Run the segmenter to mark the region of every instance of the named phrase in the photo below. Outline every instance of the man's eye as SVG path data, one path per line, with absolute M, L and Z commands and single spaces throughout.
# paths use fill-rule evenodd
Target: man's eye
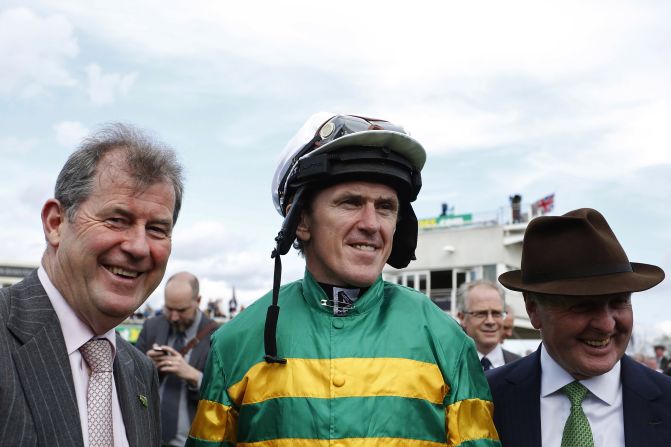
M 106 219 L 106 222 L 113 225 L 114 226 L 120 226 L 124 224 L 125 223 L 125 219 L 120 217 L 111 217 Z
M 162 227 L 148 227 L 148 232 L 154 235 L 155 237 L 164 238 L 169 236 L 169 231 L 166 229 Z

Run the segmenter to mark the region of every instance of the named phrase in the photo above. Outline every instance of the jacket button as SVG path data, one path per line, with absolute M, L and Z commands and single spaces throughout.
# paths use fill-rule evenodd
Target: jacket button
M 340 329 L 344 327 L 344 322 L 339 318 L 335 318 L 332 323 L 333 327 L 337 329 Z
M 332 382 L 334 386 L 338 387 L 342 387 L 345 383 L 345 377 L 341 375 L 337 375 L 333 378 Z

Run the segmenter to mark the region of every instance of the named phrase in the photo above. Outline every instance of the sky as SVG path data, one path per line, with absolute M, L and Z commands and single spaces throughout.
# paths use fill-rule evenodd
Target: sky
M 372 116 L 403 125 L 428 151 L 422 190 L 414 208 L 419 217 L 434 217 L 446 201 L 458 212 L 490 212 L 507 205 L 510 194 L 522 194 L 525 204 L 555 193 L 555 215 L 586 206 L 603 212 L 632 261 L 656 264 L 671 273 L 671 210 L 667 198 L 671 188 L 671 51 L 671 3 L 663 0 L 537 2 L 533 1 L 316 2 L 312 1 L 246 2 L 152 0 L 142 1 L 3 0 L 0 4 L 0 190 L 2 230 L 0 234 L 0 263 L 38 265 L 44 246 L 39 210 L 51 195 L 58 171 L 82 138 L 107 122 L 134 123 L 175 149 L 187 172 L 184 204 L 175 231 L 167 275 L 185 269 L 199 275 L 204 298 L 230 298 L 234 286 L 239 301 L 247 304 L 271 289 L 273 264 L 269 256 L 282 220 L 272 205 L 270 185 L 282 148 L 310 115 L 319 111 Z M 670 281 L 666 280 L 659 287 L 633 296 L 636 330 L 649 338 L 671 330 Z M 304 262 L 293 251 L 284 258 L 284 283 L 302 276 Z M 148 300 L 155 308 L 162 304 L 163 283 Z

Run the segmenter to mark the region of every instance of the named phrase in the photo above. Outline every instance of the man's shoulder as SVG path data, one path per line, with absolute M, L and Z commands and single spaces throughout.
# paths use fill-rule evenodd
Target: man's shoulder
M 390 299 L 393 306 L 402 312 L 410 312 L 419 318 L 421 316 L 425 319 L 454 330 L 465 335 L 460 325 L 451 315 L 440 308 L 425 294 L 415 289 L 394 283 L 384 281 L 384 290 L 385 298 Z
M 622 359 L 622 369 L 621 373 L 623 385 L 630 387 L 643 386 L 647 383 L 657 387 L 661 390 L 666 400 L 671 400 L 671 376 L 666 375 L 636 361 L 625 355 Z
M 162 325 L 168 325 L 169 323 L 165 316 L 163 314 L 159 314 L 152 317 L 146 318 L 143 323 L 143 329 L 153 329 L 161 326 Z
M 488 370 L 485 374 L 493 393 L 497 387 L 511 385 L 515 384 L 528 379 L 540 373 L 540 365 L 538 359 L 538 353 L 535 352 L 527 356 L 521 357 L 513 362 L 504 365 L 500 367 Z
M 137 365 L 147 370 L 151 370 L 153 368 L 153 364 L 149 358 L 134 347 L 133 345 L 118 334 L 116 334 L 116 349 L 120 360 L 130 359 Z
M 505 363 L 507 364 L 519 359 L 523 357 L 519 355 L 502 347 L 502 350 Z

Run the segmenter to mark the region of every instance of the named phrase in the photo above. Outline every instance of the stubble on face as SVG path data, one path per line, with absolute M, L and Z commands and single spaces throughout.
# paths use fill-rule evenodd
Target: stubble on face
M 399 205 L 395 190 L 383 184 L 363 182 L 346 182 L 323 189 L 314 196 L 309 213 L 303 212 L 297 231 L 297 237 L 305 243 L 305 253 L 307 268 L 317 281 L 339 286 L 352 287 L 366 287 L 371 285 L 380 274 L 391 252 Z

